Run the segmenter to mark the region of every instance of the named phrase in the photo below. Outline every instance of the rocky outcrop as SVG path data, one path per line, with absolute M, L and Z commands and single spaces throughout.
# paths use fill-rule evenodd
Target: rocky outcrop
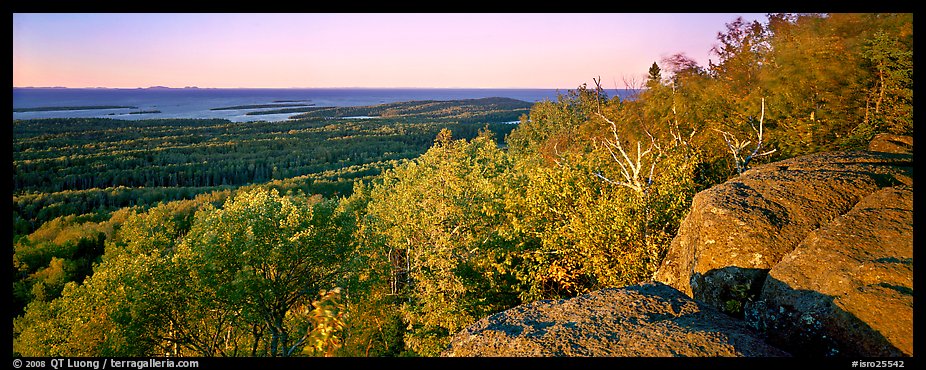
M 912 189 L 904 186 L 883 189 L 864 198 L 850 211 L 808 235 L 800 245 L 772 268 L 764 284 L 758 301 L 746 306 L 746 321 L 767 333 L 769 342 L 791 350 L 796 355 L 834 355 L 860 357 L 893 356 L 913 356 L 913 292 Z
M 654 279 L 670 285 L 698 300 L 742 318 L 766 337 L 769 343 L 798 356 L 912 356 L 913 251 L 912 234 L 912 139 L 882 134 L 871 143 L 869 152 L 821 153 L 759 166 L 734 179 L 697 194 L 690 210 Z
M 444 356 L 785 356 L 789 354 L 802 357 L 846 356 L 855 357 L 913 356 L 912 138 L 879 134 L 866 152 L 820 153 L 759 166 L 727 182 L 698 193 L 653 282 L 616 289 L 607 289 L 567 300 L 534 302 L 483 319 L 455 335 Z
M 912 185 L 912 155 L 865 152 L 815 154 L 759 166 L 725 183 L 703 191 L 694 197 L 690 213 L 683 222 L 660 268 L 653 278 L 676 288 L 692 297 L 732 313 L 741 314 L 744 302 L 759 295 L 768 272 L 803 241 L 810 233 L 851 210 L 861 199 L 883 188 L 898 185 Z
M 695 301 L 675 289 L 660 283 L 651 282 L 617 289 L 605 289 L 570 299 L 555 301 L 540 301 L 520 306 L 482 319 L 455 335 L 450 346 L 441 356 L 472 357 L 479 356 L 502 357 L 546 356 L 617 356 L 654 357 L 677 356 L 748 356 L 753 357 L 788 356 L 787 353 L 766 344 L 756 333 L 742 322 L 726 315 L 711 307 Z
M 874 152 L 880 152 L 902 154 L 912 154 L 913 140 L 911 136 L 905 136 L 883 133 L 875 136 L 869 144 L 868 150 Z

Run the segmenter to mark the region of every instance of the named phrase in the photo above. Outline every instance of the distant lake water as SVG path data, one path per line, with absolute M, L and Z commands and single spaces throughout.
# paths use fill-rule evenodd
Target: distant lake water
M 81 118 L 96 117 L 126 119 L 197 118 L 221 118 L 236 122 L 255 121 L 276 121 L 285 120 L 296 113 L 257 115 L 246 115 L 246 113 L 281 108 L 273 107 L 214 110 L 212 109 L 252 105 L 296 105 L 324 107 L 363 106 L 417 100 L 449 100 L 503 97 L 532 102 L 547 100 L 555 101 L 558 93 L 566 94 L 568 89 L 408 89 L 345 88 L 337 89 L 247 89 L 179 88 L 175 89 L 157 88 L 137 89 L 69 88 L 13 88 L 13 108 L 113 106 L 134 108 L 122 108 L 13 112 L 13 119 L 60 118 Z M 619 95 L 624 97 L 630 94 L 628 90 L 608 90 L 610 96 Z

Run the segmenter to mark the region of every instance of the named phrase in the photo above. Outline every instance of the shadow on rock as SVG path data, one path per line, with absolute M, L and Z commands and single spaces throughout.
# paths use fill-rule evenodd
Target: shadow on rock
M 910 355 L 899 348 L 880 332 L 846 309 L 834 297 L 811 290 L 795 290 L 785 283 L 770 276 L 765 284 L 764 299 L 747 303 L 745 307 L 745 320 L 749 325 L 765 335 L 768 343 L 788 351 L 798 357 L 901 357 Z M 903 292 L 902 289 L 895 294 L 908 294 L 912 302 L 912 292 Z
M 694 299 L 701 301 L 719 309 L 725 313 L 739 319 L 743 319 L 744 308 L 747 303 L 756 300 L 759 296 L 770 269 L 748 268 L 743 268 L 735 266 L 728 266 L 723 268 L 710 270 L 704 274 L 694 273 L 691 277 L 691 285 Z

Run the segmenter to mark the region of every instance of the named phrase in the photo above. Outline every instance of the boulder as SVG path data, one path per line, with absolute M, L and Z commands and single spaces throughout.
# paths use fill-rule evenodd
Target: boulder
M 769 271 L 796 248 L 812 232 L 851 210 L 861 199 L 886 187 L 905 184 L 912 187 L 912 155 L 904 154 L 863 152 L 832 152 L 814 154 L 758 166 L 727 182 L 698 193 L 694 198 L 690 212 L 682 223 L 654 279 L 671 286 L 698 300 L 742 318 L 744 304 L 758 297 Z
M 819 153 L 759 166 L 725 183 L 698 193 L 652 282 L 615 289 L 605 289 L 568 300 L 539 301 L 486 317 L 455 335 L 443 356 L 623 356 L 646 357 L 671 356 L 747 356 L 856 357 L 913 356 L 913 330 L 912 153 L 902 148 L 913 145 L 909 138 L 882 136 L 871 143 L 871 151 Z
M 546 300 L 520 306 L 484 318 L 456 334 L 442 356 L 456 357 L 597 356 L 624 356 L 647 357 L 682 356 L 745 356 L 754 357 L 789 356 L 789 354 L 765 343 L 756 332 L 741 321 L 734 319 L 711 307 L 695 301 L 675 289 L 660 283 L 651 282 L 620 288 L 605 289 L 570 299 L 554 301 Z
M 807 235 L 798 247 L 772 268 L 764 284 L 757 302 L 746 306 L 746 322 L 767 333 L 769 342 L 789 350 L 793 355 L 811 356 L 892 357 L 913 355 L 913 189 L 904 185 L 883 189 L 865 197 L 848 212 Z

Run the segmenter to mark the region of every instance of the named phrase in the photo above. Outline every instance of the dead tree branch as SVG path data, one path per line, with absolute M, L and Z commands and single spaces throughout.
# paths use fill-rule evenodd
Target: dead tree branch
M 774 153 L 777 149 L 759 153 L 763 146 L 763 141 L 764 127 L 763 129 L 765 106 L 763 97 L 761 103 L 761 111 L 758 130 L 752 122 L 749 122 L 753 130 L 757 135 L 757 141 L 756 146 L 751 153 L 744 155 L 743 150 L 752 142 L 749 140 L 741 141 L 733 134 L 722 130 L 714 129 L 716 131 L 721 133 L 729 151 L 732 155 L 735 163 L 738 174 L 742 174 L 748 167 L 750 162 L 754 159 Z
M 613 121 L 602 114 L 601 108 L 600 93 L 601 89 L 600 78 L 593 80 L 596 85 L 597 110 L 596 115 L 602 119 L 610 125 L 613 141 L 609 139 L 603 139 L 604 146 L 612 158 L 620 167 L 623 180 L 617 181 L 608 178 L 599 172 L 593 172 L 594 175 L 611 184 L 621 186 L 627 187 L 638 193 L 643 194 L 648 186 L 652 184 L 653 174 L 657 160 L 662 154 L 661 148 L 657 145 L 654 137 L 647 131 L 651 141 L 651 145 L 643 151 L 641 142 L 637 140 L 637 148 L 635 160 L 631 158 L 623 147 L 619 136 L 617 132 L 617 124 Z M 641 171 L 643 167 L 644 158 L 650 157 L 650 165 L 649 174 L 645 179 L 641 178 Z M 653 158 L 652 151 L 655 147 L 659 152 L 659 156 Z

